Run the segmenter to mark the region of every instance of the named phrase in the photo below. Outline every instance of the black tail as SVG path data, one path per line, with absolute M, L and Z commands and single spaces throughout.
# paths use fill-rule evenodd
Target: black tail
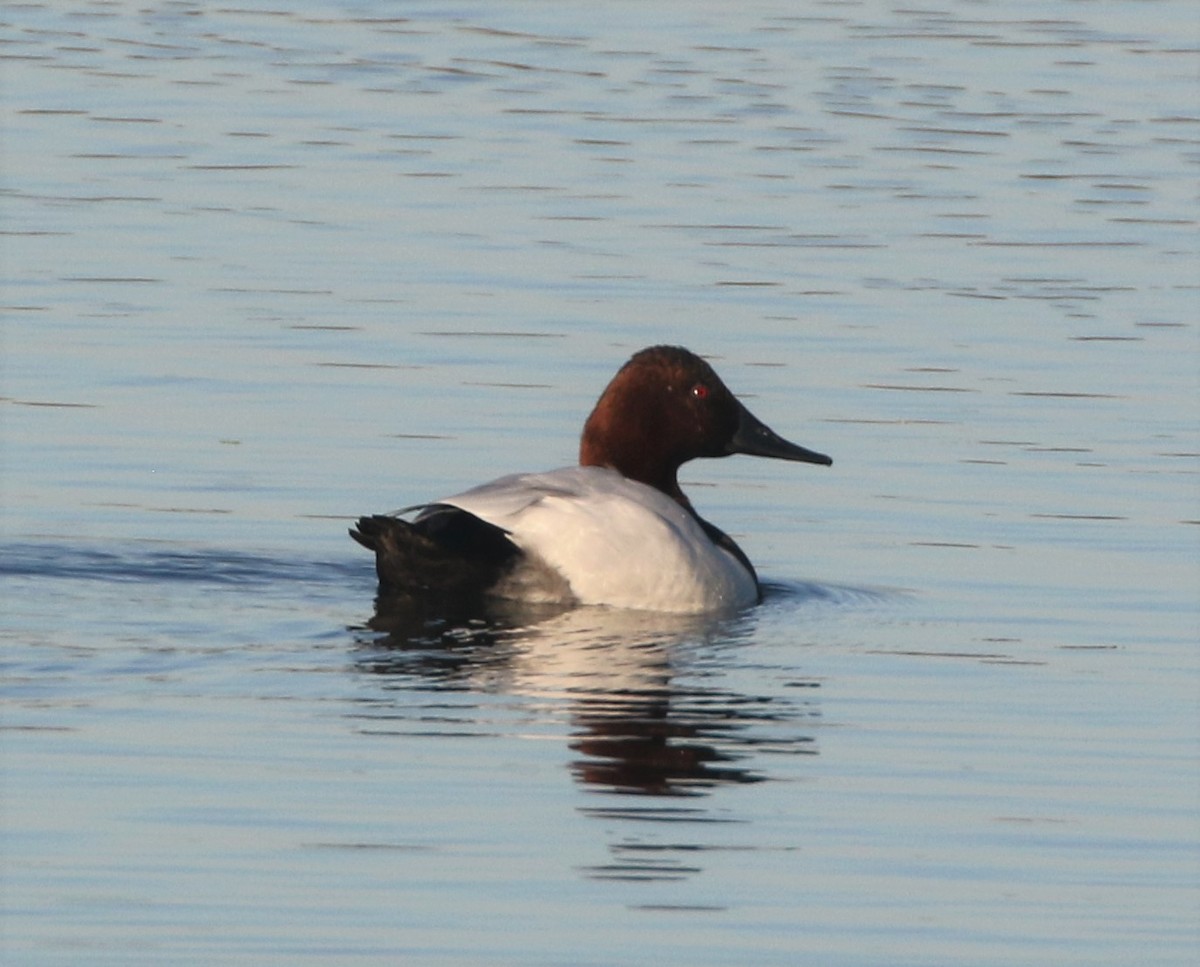
M 380 595 L 444 595 L 456 597 L 482 595 L 495 586 L 521 554 L 502 529 L 460 509 L 445 505 L 430 505 L 412 522 L 388 515 L 364 516 L 349 532 L 352 538 L 375 553 Z

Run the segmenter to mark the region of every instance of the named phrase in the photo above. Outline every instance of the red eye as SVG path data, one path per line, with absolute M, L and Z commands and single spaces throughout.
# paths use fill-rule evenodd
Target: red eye
M 710 391 L 708 385 L 701 383 L 696 383 L 691 389 L 691 393 L 697 400 L 705 400 L 709 395 Z

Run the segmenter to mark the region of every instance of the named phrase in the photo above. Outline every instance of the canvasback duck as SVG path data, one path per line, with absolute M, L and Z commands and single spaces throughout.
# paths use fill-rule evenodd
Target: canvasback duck
M 349 534 L 375 554 L 380 596 L 399 595 L 460 599 L 491 596 L 547 604 L 592 605 L 670 612 L 705 612 L 745 606 L 760 601 L 761 591 L 753 565 L 731 537 L 700 517 L 678 485 L 677 472 L 681 464 L 698 457 L 722 457 L 737 453 L 827 465 L 832 458 L 786 441 L 761 422 L 731 393 L 707 362 L 680 347 L 656 346 L 637 352 L 613 377 L 584 425 L 578 466 L 539 473 L 515 474 L 398 513 L 420 512 L 411 522 L 395 515 L 365 516 Z

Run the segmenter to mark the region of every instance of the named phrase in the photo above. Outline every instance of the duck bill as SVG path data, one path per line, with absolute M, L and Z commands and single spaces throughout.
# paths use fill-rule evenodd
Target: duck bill
M 794 444 L 778 435 L 742 406 L 740 410 L 739 425 L 728 445 L 727 454 L 743 454 L 817 464 L 828 466 L 832 465 L 832 459 L 826 455 Z

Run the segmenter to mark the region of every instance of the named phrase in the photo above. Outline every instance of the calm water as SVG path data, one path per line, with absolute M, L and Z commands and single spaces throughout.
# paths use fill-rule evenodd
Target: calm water
M 10 3 L 3 18 L 3 533 L 3 958 L 10 964 L 193 964 L 832 965 L 1193 964 L 1200 948 L 1200 694 L 1197 167 L 1199 18 L 1187 2 L 864 3 L 329 4 L 299 15 L 270 3 Z M 832 470 L 743 459 L 690 465 L 683 481 L 703 514 L 736 535 L 771 586 L 761 608 L 706 621 L 585 610 L 471 627 L 384 628 L 372 618 L 372 563 L 344 534 L 354 515 L 408 505 L 508 471 L 570 464 L 583 418 L 611 373 L 637 347 L 675 341 L 703 353 L 774 429 L 835 458 Z

